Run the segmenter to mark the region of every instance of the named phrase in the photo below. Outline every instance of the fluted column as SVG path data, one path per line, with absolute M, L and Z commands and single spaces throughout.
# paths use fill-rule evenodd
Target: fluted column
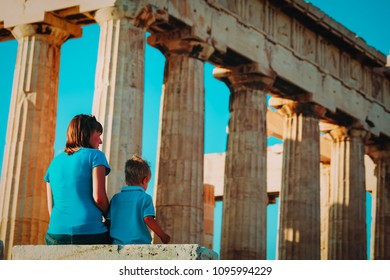
M 148 43 L 162 50 L 166 58 L 160 122 L 158 160 L 157 185 L 155 190 L 156 208 L 156 215 L 162 227 L 171 237 L 171 243 L 201 243 L 203 232 L 203 170 L 204 136 L 204 61 L 214 50 L 204 43 L 188 39 L 184 40 L 187 36 L 179 31 L 172 34 L 154 34 L 148 38 Z M 161 242 L 157 237 L 154 242 Z
M 202 245 L 207 248 L 212 249 L 213 249 L 214 226 L 214 218 L 215 198 L 214 191 L 215 187 L 212 185 L 208 184 L 204 184 L 204 215 L 203 228 L 204 228 Z
M 69 31 L 42 23 L 16 26 L 12 32 L 18 43 L 17 55 L 8 123 L 2 175 L 0 200 L 1 204 L 0 211 L 1 216 L 0 240 L 4 240 L 5 251 L 3 256 L 9 259 L 11 255 L 11 249 L 13 245 L 36 244 L 43 244 L 49 218 L 46 199 L 46 187 L 43 177 L 53 157 L 56 121 L 58 80 L 60 59 L 60 47 L 73 31 L 73 36 L 81 36 L 81 29 L 72 25 L 64 23 L 63 27 L 69 27 Z
M 320 206 L 321 228 L 321 259 L 325 261 L 328 257 L 328 227 L 329 203 L 330 181 L 330 163 L 321 163 L 320 166 L 321 177 L 320 178 Z
M 320 144 L 319 118 L 325 113 L 325 109 L 315 104 L 273 98 L 270 102 L 271 105 L 279 109 L 284 116 L 283 149 L 282 181 L 280 201 L 280 206 L 278 256 L 279 259 L 320 259 Z
M 365 131 L 360 129 L 335 126 L 327 130 L 332 140 L 331 155 L 331 177 L 329 207 L 328 260 L 338 260 L 345 259 L 349 260 L 356 259 L 367 259 L 366 230 L 366 201 L 365 188 L 364 143 L 369 134 Z
M 390 144 L 384 144 L 382 145 L 372 146 L 368 148 L 368 155 L 372 158 L 376 165 L 375 169 L 375 173 L 377 180 L 377 184 L 375 192 L 373 194 L 373 211 L 371 243 L 371 259 L 380 260 L 390 260 Z
M 230 89 L 230 103 L 229 107 L 230 115 L 225 165 L 222 229 L 221 252 L 221 259 L 266 259 L 266 208 L 267 204 L 266 163 L 267 150 L 266 145 L 267 138 L 266 119 L 266 95 L 262 90 L 264 86 L 263 81 L 268 80 L 271 84 L 272 80 L 257 73 L 258 65 L 254 64 L 235 68 L 230 70 L 218 68 L 214 70 L 213 75 L 227 84 Z
M 125 184 L 123 172 L 126 160 L 134 154 L 142 154 L 142 135 L 144 91 L 144 64 L 145 42 L 145 32 L 141 29 L 134 27 L 132 15 L 129 11 L 119 7 L 109 7 L 97 11 L 95 17 L 100 26 L 100 36 L 95 83 L 95 90 L 93 104 L 93 113 L 102 124 L 104 129 L 102 150 L 106 155 L 112 171 L 107 178 L 107 191 L 110 198 Z

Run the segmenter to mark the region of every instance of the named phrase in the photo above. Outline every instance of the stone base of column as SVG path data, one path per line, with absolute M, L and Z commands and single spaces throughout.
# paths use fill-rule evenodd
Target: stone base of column
M 39 245 L 32 245 L 14 246 L 12 252 L 12 259 L 15 260 L 211 260 L 218 259 L 217 253 L 211 250 L 196 244 L 188 244 L 148 245 L 143 245 L 57 245 L 53 246 Z

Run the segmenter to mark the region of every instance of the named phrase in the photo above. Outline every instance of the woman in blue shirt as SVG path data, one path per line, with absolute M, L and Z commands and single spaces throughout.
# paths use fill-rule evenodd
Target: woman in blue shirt
M 107 228 L 103 222 L 103 218 L 107 213 L 109 206 L 105 185 L 105 176 L 109 175 L 110 169 L 106 157 L 98 148 L 102 144 L 101 135 L 103 131 L 102 125 L 91 115 L 80 114 L 74 117 L 68 125 L 66 146 L 63 152 L 53 159 L 48 169 L 44 179 L 47 183 L 47 196 L 50 219 L 49 225 L 45 239 L 47 245 L 70 244 L 107 244 L 111 242 Z

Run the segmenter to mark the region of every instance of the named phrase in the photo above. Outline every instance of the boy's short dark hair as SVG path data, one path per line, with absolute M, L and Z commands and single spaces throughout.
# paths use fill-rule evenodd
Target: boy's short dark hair
M 137 155 L 133 155 L 133 157 L 126 162 L 125 167 L 125 176 L 126 184 L 131 185 L 139 185 L 145 177 L 150 176 L 151 176 L 151 171 L 149 163 L 146 161 L 141 157 Z

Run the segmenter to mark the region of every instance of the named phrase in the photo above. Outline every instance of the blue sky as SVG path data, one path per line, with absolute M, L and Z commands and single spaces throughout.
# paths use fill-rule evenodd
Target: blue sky
M 67 41 L 63 46 L 61 52 L 58 110 L 55 150 L 57 152 L 63 149 L 67 124 L 74 115 L 80 113 L 91 113 L 99 33 L 98 25 L 83 27 L 83 38 Z M 387 15 L 390 10 L 390 0 L 312 0 L 311 2 L 337 21 L 341 23 L 372 46 L 386 55 L 390 54 L 390 22 Z M 143 156 L 151 162 L 154 170 L 156 160 L 158 129 L 158 124 L 164 64 L 164 58 L 159 51 L 147 46 L 145 64 L 145 97 L 143 143 Z M 213 66 L 206 63 L 205 70 L 206 109 L 205 114 L 205 153 L 220 153 L 225 151 L 226 145 L 226 128 L 229 116 L 228 107 L 229 92 L 226 86 L 212 77 Z M 0 159 L 3 158 L 8 115 L 17 47 L 17 41 L 0 42 Z M 268 248 L 267 259 L 275 259 L 277 216 L 277 205 L 269 205 L 268 210 Z M 215 250 L 219 251 L 220 221 L 222 205 L 218 202 L 216 207 Z M 151 182 L 148 192 L 153 195 L 153 186 Z M 272 144 L 279 141 L 272 139 L 268 142 Z M 366 213 L 370 216 L 370 203 Z

